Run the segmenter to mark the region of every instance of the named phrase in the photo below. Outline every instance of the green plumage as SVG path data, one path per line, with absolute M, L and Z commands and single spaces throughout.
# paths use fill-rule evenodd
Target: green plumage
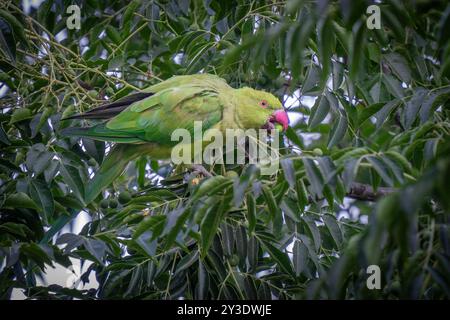
M 234 89 L 227 84 L 224 80 L 216 76 L 207 74 L 199 75 L 176 76 L 145 89 L 141 92 L 124 98 L 113 103 L 90 110 L 84 114 L 76 115 L 70 118 L 100 119 L 105 121 L 92 127 L 82 128 L 76 127 L 65 129 L 61 133 L 68 136 L 88 137 L 93 139 L 118 143 L 108 155 L 88 187 L 86 195 L 86 203 L 90 202 L 123 171 L 128 162 L 140 155 L 147 154 L 155 158 L 166 158 L 170 156 L 170 149 L 177 143 L 170 140 L 173 130 L 180 128 L 186 129 L 193 135 L 194 121 L 203 121 L 202 129 L 217 128 L 225 134 L 225 129 L 240 128 L 244 129 L 253 128 L 257 129 L 267 122 L 271 114 L 276 110 L 282 108 L 280 101 L 269 93 L 248 88 Z M 261 101 L 267 102 L 267 106 L 261 108 Z

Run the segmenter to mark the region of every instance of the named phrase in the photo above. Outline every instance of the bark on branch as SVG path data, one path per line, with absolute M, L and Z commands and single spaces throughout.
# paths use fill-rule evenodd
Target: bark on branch
M 374 201 L 381 197 L 385 196 L 397 191 L 395 188 L 381 187 L 377 188 L 376 193 L 370 185 L 368 185 L 356 182 L 353 182 L 351 186 L 350 191 L 345 196 L 355 199 L 367 201 Z

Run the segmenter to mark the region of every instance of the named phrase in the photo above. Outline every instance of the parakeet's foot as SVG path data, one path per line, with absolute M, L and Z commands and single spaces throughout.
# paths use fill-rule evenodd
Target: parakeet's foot
M 195 178 L 199 180 L 203 179 L 205 177 L 210 177 L 213 175 L 201 165 L 195 164 L 191 164 L 193 165 L 183 165 L 185 166 L 183 167 L 189 171 L 185 174 L 185 179 L 186 181 L 190 181 Z
M 208 171 L 201 165 L 190 165 L 186 168 L 190 171 L 188 175 L 185 176 L 185 180 L 189 182 L 190 184 L 194 185 L 198 185 L 203 178 L 206 177 L 210 177 L 213 175 Z
M 210 177 L 213 175 L 210 172 L 205 169 L 202 165 L 194 164 L 190 166 L 193 170 L 192 173 L 199 174 L 200 174 L 206 177 Z

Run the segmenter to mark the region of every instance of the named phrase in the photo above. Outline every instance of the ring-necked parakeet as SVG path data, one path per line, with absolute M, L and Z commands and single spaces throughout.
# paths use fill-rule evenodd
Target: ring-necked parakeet
M 99 124 L 86 128 L 74 127 L 61 130 L 63 135 L 72 136 L 87 137 L 98 140 L 116 142 L 114 147 L 102 163 L 100 168 L 88 185 L 85 197 L 86 203 L 90 203 L 101 191 L 123 172 L 128 162 L 141 155 L 147 154 L 155 159 L 169 158 L 171 149 L 177 142 L 171 140 L 171 133 L 178 128 L 185 128 L 193 135 L 194 121 L 203 121 L 202 129 L 218 128 L 225 137 L 225 129 L 257 129 L 262 128 L 273 129 L 277 123 L 285 130 L 288 125 L 288 118 L 279 100 L 271 94 L 246 87 L 235 89 L 231 87 L 220 77 L 207 74 L 198 75 L 176 76 L 145 89 L 139 93 L 133 94 L 109 104 L 98 107 L 84 113 L 72 116 L 65 119 L 85 119 L 106 120 Z

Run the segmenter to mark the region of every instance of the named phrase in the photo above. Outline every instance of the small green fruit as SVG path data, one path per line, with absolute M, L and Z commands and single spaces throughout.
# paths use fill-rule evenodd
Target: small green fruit
M 102 201 L 101 199 L 100 206 L 101 208 L 106 209 L 107 209 L 109 205 L 109 201 L 107 199 L 103 199 Z
M 313 150 L 313 154 L 317 156 L 322 156 L 323 154 L 322 150 L 320 148 L 316 148 Z
M 239 257 L 235 254 L 234 254 L 229 258 L 229 262 L 231 266 L 237 266 L 239 263 Z
M 96 166 L 97 163 L 95 159 L 94 158 L 90 158 L 92 159 L 89 159 L 87 163 L 88 163 L 89 166 Z
M 225 176 L 229 178 L 235 178 L 239 176 L 235 171 L 229 170 L 231 171 L 227 171 Z
M 118 197 L 118 200 L 120 204 L 124 204 L 128 203 L 131 199 L 131 194 L 127 191 L 123 191 L 125 192 L 121 192 Z
M 118 204 L 118 201 L 116 199 L 112 199 L 110 200 L 109 201 L 109 207 L 113 209 L 116 208 L 117 208 Z
M 16 155 L 15 162 L 16 165 L 18 165 L 22 163 L 25 158 L 25 153 L 19 151 Z
M 97 90 L 92 90 L 88 91 L 89 98 L 90 97 L 94 99 L 97 99 L 99 94 Z

